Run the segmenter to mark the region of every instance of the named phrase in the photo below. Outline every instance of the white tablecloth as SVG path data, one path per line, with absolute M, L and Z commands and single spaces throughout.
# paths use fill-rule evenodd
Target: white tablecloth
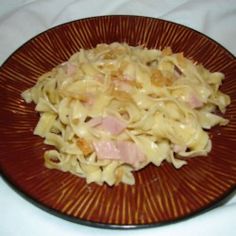
M 86 17 L 111 14 L 126 14 L 150 16 L 165 19 L 183 24 L 202 32 L 216 40 L 229 50 L 236 56 L 236 29 L 235 25 L 236 19 L 236 0 L 230 0 L 131 0 L 115 0 L 117 1 L 102 0 L 0 0 L 0 64 L 17 48 L 25 42 L 37 34 L 53 26 L 69 21 Z M 93 235 L 126 235 L 156 235 L 160 236 L 165 235 L 236 235 L 236 195 L 224 205 L 208 212 L 185 221 L 160 227 L 146 229 L 132 230 L 117 230 L 99 229 L 72 223 L 50 214 L 36 207 L 20 196 L 5 183 L 0 176 L 0 236 L 16 235 L 29 236 L 27 235 L 42 236 L 52 235 L 61 236 L 84 235 L 88 236 Z

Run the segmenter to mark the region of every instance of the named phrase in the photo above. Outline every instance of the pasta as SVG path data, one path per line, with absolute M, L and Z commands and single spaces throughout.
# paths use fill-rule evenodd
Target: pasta
M 219 72 L 211 72 L 198 63 L 184 57 L 183 53 L 173 53 L 169 47 L 162 50 L 148 49 L 141 46 L 130 46 L 125 43 L 115 43 L 109 44 L 99 44 L 94 48 L 86 50 L 82 49 L 70 57 L 68 61 L 61 64 L 39 77 L 36 84 L 22 93 L 22 96 L 27 103 L 33 102 L 37 105 L 35 109 L 40 115 L 40 119 L 34 130 L 34 134 L 43 137 L 45 144 L 52 145 L 53 149 L 45 152 L 44 157 L 46 167 L 72 173 L 73 174 L 86 179 L 87 183 L 92 183 L 113 185 L 121 183 L 130 184 L 135 184 L 133 173 L 152 163 L 158 167 L 165 161 L 172 163 L 175 168 L 179 168 L 186 164 L 186 160 L 191 157 L 208 155 L 212 145 L 207 130 L 216 125 L 226 125 L 228 120 L 216 114 L 216 109 L 224 113 L 230 102 L 230 97 L 218 90 L 225 76 Z

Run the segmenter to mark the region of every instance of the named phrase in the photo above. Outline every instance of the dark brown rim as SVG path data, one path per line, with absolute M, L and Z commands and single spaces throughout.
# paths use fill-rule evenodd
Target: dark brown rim
M 109 229 L 123 229 L 121 230 L 130 229 L 141 229 L 157 227 L 163 226 L 175 223 L 183 222 L 184 221 L 195 217 L 205 213 L 218 207 L 223 205 L 233 198 L 236 192 L 236 185 L 229 189 L 221 198 L 217 199 L 213 202 L 207 206 L 186 216 L 180 217 L 174 220 L 171 220 L 163 222 L 146 224 L 135 224 L 129 225 L 109 224 L 96 222 L 85 220 L 79 219 L 62 213 L 54 209 L 47 207 L 23 191 L 19 188 L 3 173 L 2 169 L 1 168 L 1 174 L 3 178 L 3 179 L 12 189 L 22 197 L 34 205 L 43 210 L 53 215 L 69 221 L 74 223 L 78 223 L 85 226 L 89 226 L 98 228 Z

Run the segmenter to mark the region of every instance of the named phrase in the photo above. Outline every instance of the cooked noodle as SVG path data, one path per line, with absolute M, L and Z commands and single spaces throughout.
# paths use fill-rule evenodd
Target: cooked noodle
M 68 61 L 57 66 L 49 72 L 42 75 L 33 87 L 23 92 L 22 96 L 28 103 L 33 101 L 36 105 L 36 110 L 41 115 L 33 134 L 43 137 L 46 144 L 53 145 L 55 149 L 46 151 L 44 156 L 46 167 L 70 172 L 75 175 L 85 178 L 88 183 L 95 182 L 99 184 L 105 183 L 112 185 L 122 182 L 128 184 L 134 184 L 135 180 L 132 172 L 139 170 L 151 163 L 159 167 L 164 160 L 173 164 L 175 168 L 179 168 L 186 164 L 186 159 L 190 157 L 207 155 L 211 149 L 211 141 L 206 130 L 216 125 L 226 125 L 229 121 L 214 113 L 217 108 L 224 114 L 226 106 L 230 104 L 230 97 L 218 90 L 225 75 L 219 72 L 212 73 L 202 66 L 184 57 L 182 53 L 173 53 L 169 47 L 162 50 L 148 49 L 141 47 L 132 47 L 126 44 L 113 43 L 111 44 L 100 44 L 95 48 L 87 50 L 82 49 L 73 55 Z

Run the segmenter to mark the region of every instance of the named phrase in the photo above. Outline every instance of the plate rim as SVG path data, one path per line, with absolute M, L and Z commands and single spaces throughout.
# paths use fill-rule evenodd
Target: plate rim
M 0 174 L 5 183 L 9 186 L 24 199 L 45 212 L 49 213 L 62 219 L 67 220 L 70 222 L 77 223 L 82 225 L 87 226 L 98 228 L 109 229 L 118 229 L 122 230 L 127 229 L 137 229 L 158 227 L 173 224 L 191 219 L 196 216 L 201 215 L 214 209 L 224 204 L 234 197 L 236 190 L 236 183 L 231 185 L 220 197 L 216 198 L 208 204 L 201 208 L 183 216 L 175 218 L 170 220 L 153 223 L 139 224 L 113 224 L 87 220 L 75 217 L 62 212 L 45 205 L 25 191 L 17 184 L 12 181 L 11 178 L 4 170 L 1 163 L 1 157 L 0 160 Z M 220 43 L 214 39 L 207 35 L 197 30 L 183 24 L 161 18 L 141 15 L 117 14 L 99 15 L 76 19 L 52 26 L 52 27 L 46 29 L 30 38 L 14 50 L 0 65 L 0 71 L 1 73 L 5 66 L 12 57 L 26 45 L 31 42 L 31 41 L 48 32 L 76 22 L 88 21 L 95 20 L 99 18 L 114 18 L 118 17 L 123 18 L 141 18 L 164 22 L 179 26 L 194 32 L 207 39 L 211 41 L 227 53 L 232 59 L 236 61 L 236 56 L 226 48 Z M 2 154 L 0 151 L 0 157 Z
M 176 22 L 156 17 L 147 16 L 141 15 L 118 14 L 112 14 L 108 15 L 100 15 L 82 18 L 72 20 L 59 24 L 55 25 L 40 32 L 36 34 L 28 39 L 7 56 L 0 65 L 0 72 L 4 66 L 11 57 L 23 47 L 28 43 L 43 34 L 47 32 L 63 26 L 69 24 L 80 21 L 92 20 L 97 18 L 114 17 L 127 17 L 132 18 L 130 17 L 137 18 L 144 18 L 157 21 L 165 22 L 183 27 L 189 30 L 201 35 L 203 37 L 204 37 L 213 42 L 222 48 L 226 52 L 235 60 L 236 60 L 236 55 L 233 54 L 233 53 L 220 43 L 211 37 L 196 29 L 190 27 L 181 23 Z
M 231 186 L 224 194 L 207 205 L 197 210 L 190 213 L 190 214 L 179 217 L 173 220 L 163 221 L 154 223 L 140 224 L 115 224 L 103 223 L 95 221 L 86 220 L 68 215 L 64 213 L 52 208 L 47 206 L 36 199 L 29 194 L 24 191 L 11 181 L 9 177 L 2 172 L 2 169 L 0 169 L 2 178 L 4 181 L 11 189 L 25 200 L 34 206 L 52 215 L 68 221 L 70 222 L 79 224 L 84 226 L 88 226 L 96 228 L 120 230 L 124 230 L 126 229 L 130 230 L 137 229 L 144 229 L 158 227 L 162 227 L 162 226 L 174 224 L 187 221 L 194 218 L 200 215 L 202 215 L 210 211 L 227 203 L 231 199 L 235 196 L 236 192 L 236 184 Z

